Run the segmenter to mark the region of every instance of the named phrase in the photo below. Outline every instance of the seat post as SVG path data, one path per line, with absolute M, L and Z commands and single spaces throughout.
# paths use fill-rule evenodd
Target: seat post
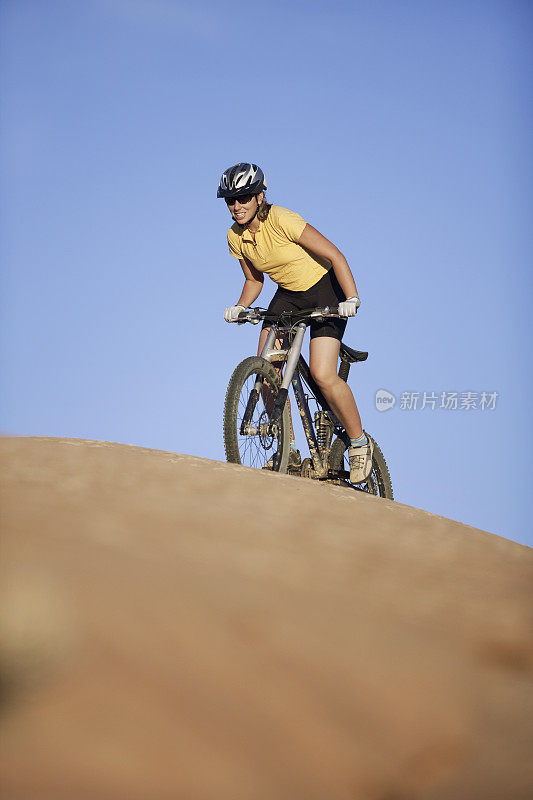
M 341 360 L 338 373 L 339 377 L 346 382 L 347 382 L 348 377 L 350 369 L 350 362 L 341 356 Z

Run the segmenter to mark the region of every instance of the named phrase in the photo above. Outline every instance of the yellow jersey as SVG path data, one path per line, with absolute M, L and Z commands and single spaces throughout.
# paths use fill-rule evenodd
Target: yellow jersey
M 256 269 L 269 275 L 272 280 L 281 287 L 293 291 L 305 291 L 319 281 L 331 267 L 331 262 L 314 255 L 297 243 L 307 223 L 299 214 L 272 204 L 266 220 L 259 222 L 259 229 L 255 235 L 255 240 L 247 229 L 235 222 L 227 233 L 229 250 L 232 256 L 239 259 L 244 258 L 248 259 Z

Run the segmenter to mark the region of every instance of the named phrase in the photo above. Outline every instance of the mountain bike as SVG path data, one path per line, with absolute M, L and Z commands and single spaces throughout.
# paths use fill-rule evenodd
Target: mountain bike
M 226 457 L 228 462 L 329 482 L 391 499 L 393 494 L 389 471 L 381 450 L 371 436 L 374 447 L 372 472 L 365 482 L 357 485 L 351 483 L 348 454 L 350 438 L 333 412 L 311 374 L 309 366 L 301 353 L 306 327 L 313 321 L 338 316 L 338 308 L 334 306 L 287 312 L 275 316 L 260 308 L 249 309 L 241 312 L 236 322 L 256 324 L 263 321 L 270 323 L 270 331 L 261 354 L 244 359 L 235 369 L 230 379 L 225 399 L 223 428 Z M 288 393 L 291 383 L 309 450 L 309 455 L 297 466 L 290 462 L 292 423 Z M 369 353 L 355 350 L 341 342 L 339 376 L 346 381 L 352 364 L 365 361 Z

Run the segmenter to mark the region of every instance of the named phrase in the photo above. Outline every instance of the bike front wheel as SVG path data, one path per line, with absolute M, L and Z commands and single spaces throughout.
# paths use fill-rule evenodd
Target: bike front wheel
M 225 399 L 223 428 L 226 457 L 227 462 L 285 473 L 288 466 L 291 436 L 290 412 L 288 403 L 285 404 L 279 423 L 273 432 L 270 421 L 273 405 L 281 385 L 280 376 L 273 366 L 263 358 L 257 356 L 247 358 L 236 367 L 230 379 Z
M 350 440 L 347 434 L 335 439 L 331 448 L 329 460 L 330 468 L 336 472 L 344 474 L 335 483 L 393 500 L 393 490 L 389 471 L 382 452 L 375 440 L 367 433 L 366 435 L 371 439 L 374 445 L 372 471 L 367 480 L 361 484 L 352 484 L 349 479 L 349 473 L 350 469 L 348 451 L 350 444 Z

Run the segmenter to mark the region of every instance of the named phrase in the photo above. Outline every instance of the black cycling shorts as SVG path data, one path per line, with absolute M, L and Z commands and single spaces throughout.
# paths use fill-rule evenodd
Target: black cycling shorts
M 319 281 L 305 291 L 292 291 L 279 287 L 269 305 L 268 312 L 274 314 L 280 314 L 286 311 L 300 310 L 317 307 L 334 306 L 345 300 L 345 296 L 336 277 L 332 267 Z M 310 325 L 311 339 L 319 337 L 331 337 L 341 341 L 347 324 L 347 319 L 326 319 L 321 321 L 312 321 Z M 271 323 L 264 321 L 262 328 L 270 327 Z

